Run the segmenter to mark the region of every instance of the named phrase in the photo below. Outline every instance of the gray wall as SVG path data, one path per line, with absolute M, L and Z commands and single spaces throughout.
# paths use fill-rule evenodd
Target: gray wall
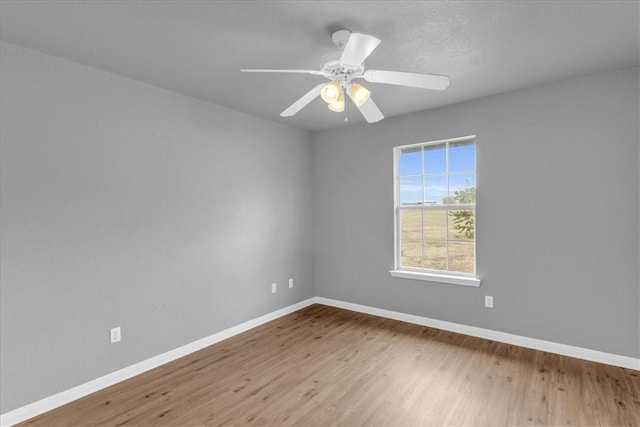
M 315 284 L 317 295 L 372 306 L 639 358 L 639 258 L 639 77 L 637 68 L 581 78 L 485 98 L 440 109 L 387 119 L 375 125 L 352 126 L 314 134 L 313 150 L 315 217 Z M 393 267 L 393 217 L 392 146 L 477 134 L 477 270 L 483 281 L 479 288 L 393 278 L 386 272 Z M 494 295 L 495 309 L 486 309 L 483 305 L 484 295 Z
M 1 409 L 3 413 L 314 295 L 310 134 L 9 44 L 1 43 L 0 149 L 1 161 Z M 123 342 L 108 344 L 109 327 L 122 326 Z M 272 280 L 280 285 L 277 295 L 269 293 Z M 283 286 L 289 277 L 296 279 L 293 290 Z

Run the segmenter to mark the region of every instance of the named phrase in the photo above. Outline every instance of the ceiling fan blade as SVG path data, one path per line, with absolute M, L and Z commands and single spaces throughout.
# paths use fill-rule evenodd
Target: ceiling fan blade
M 413 87 L 435 90 L 444 90 L 449 86 L 450 80 L 448 76 L 431 74 L 415 73 L 394 71 L 376 70 L 366 70 L 363 77 L 368 82 L 389 84 Z
M 290 69 L 242 69 L 239 71 L 243 72 L 266 73 L 297 73 L 317 75 L 323 75 L 322 71 L 316 70 L 312 70 Z
M 383 115 L 376 105 L 371 97 L 364 103 L 360 106 L 356 106 L 364 117 L 368 123 L 374 123 L 380 121 L 385 117 Z M 355 102 L 351 96 L 349 95 L 351 99 Z
M 321 90 L 327 83 L 323 83 L 316 86 L 308 92 L 286 109 L 279 115 L 282 117 L 289 117 L 294 115 L 320 95 Z
M 357 33 L 351 33 L 349 38 L 345 46 L 339 61 L 348 65 L 357 66 L 361 65 L 364 61 L 376 48 L 382 41 L 373 36 Z

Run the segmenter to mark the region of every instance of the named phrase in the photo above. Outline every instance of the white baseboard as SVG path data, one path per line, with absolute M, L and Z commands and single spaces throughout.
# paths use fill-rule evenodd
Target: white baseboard
M 505 343 L 523 347 L 606 364 L 640 371 L 640 359 L 563 344 L 532 338 L 466 325 L 398 312 L 320 297 L 316 297 L 316 303 L 377 316 L 444 330 Z
M 640 371 L 640 359 L 572 346 L 481 328 L 362 305 L 321 297 L 313 297 L 248 321 L 125 368 L 59 393 L 0 415 L 0 426 L 7 427 L 23 421 L 145 372 L 263 324 L 308 306 L 316 303 L 363 313 L 463 334 L 533 349 Z
M 231 337 L 315 303 L 317 298 L 313 297 L 308 299 L 275 311 L 224 330 L 209 336 L 145 360 L 117 371 L 43 399 L 0 415 L 0 426 L 5 427 L 11 426 L 110 386 L 197 351 Z

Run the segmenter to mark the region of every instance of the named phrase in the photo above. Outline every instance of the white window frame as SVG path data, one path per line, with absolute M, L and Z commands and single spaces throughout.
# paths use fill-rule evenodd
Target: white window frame
M 438 282 L 478 287 L 482 282 L 475 274 L 449 271 L 433 270 L 423 268 L 401 267 L 400 226 L 400 212 L 407 210 L 422 210 L 451 209 L 453 205 L 424 206 L 400 206 L 400 189 L 399 164 L 401 151 L 408 148 L 421 147 L 441 144 L 445 144 L 447 156 L 446 176 L 449 177 L 448 162 L 449 144 L 458 142 L 475 141 L 476 135 L 398 146 L 393 148 L 394 204 L 394 269 L 389 271 L 392 277 Z M 476 204 L 459 204 L 454 207 L 461 210 L 473 210 L 476 216 Z M 477 234 L 474 228 L 474 271 L 476 271 L 476 240 Z M 477 164 L 475 171 L 477 184 Z

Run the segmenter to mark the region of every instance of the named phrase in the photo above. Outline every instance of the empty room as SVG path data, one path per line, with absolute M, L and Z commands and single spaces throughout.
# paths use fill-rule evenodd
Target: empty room
M 353 426 L 640 426 L 640 1 L 36 1 L 0 0 L 0 425 L 5 426 L 207 426 L 230 425 Z

